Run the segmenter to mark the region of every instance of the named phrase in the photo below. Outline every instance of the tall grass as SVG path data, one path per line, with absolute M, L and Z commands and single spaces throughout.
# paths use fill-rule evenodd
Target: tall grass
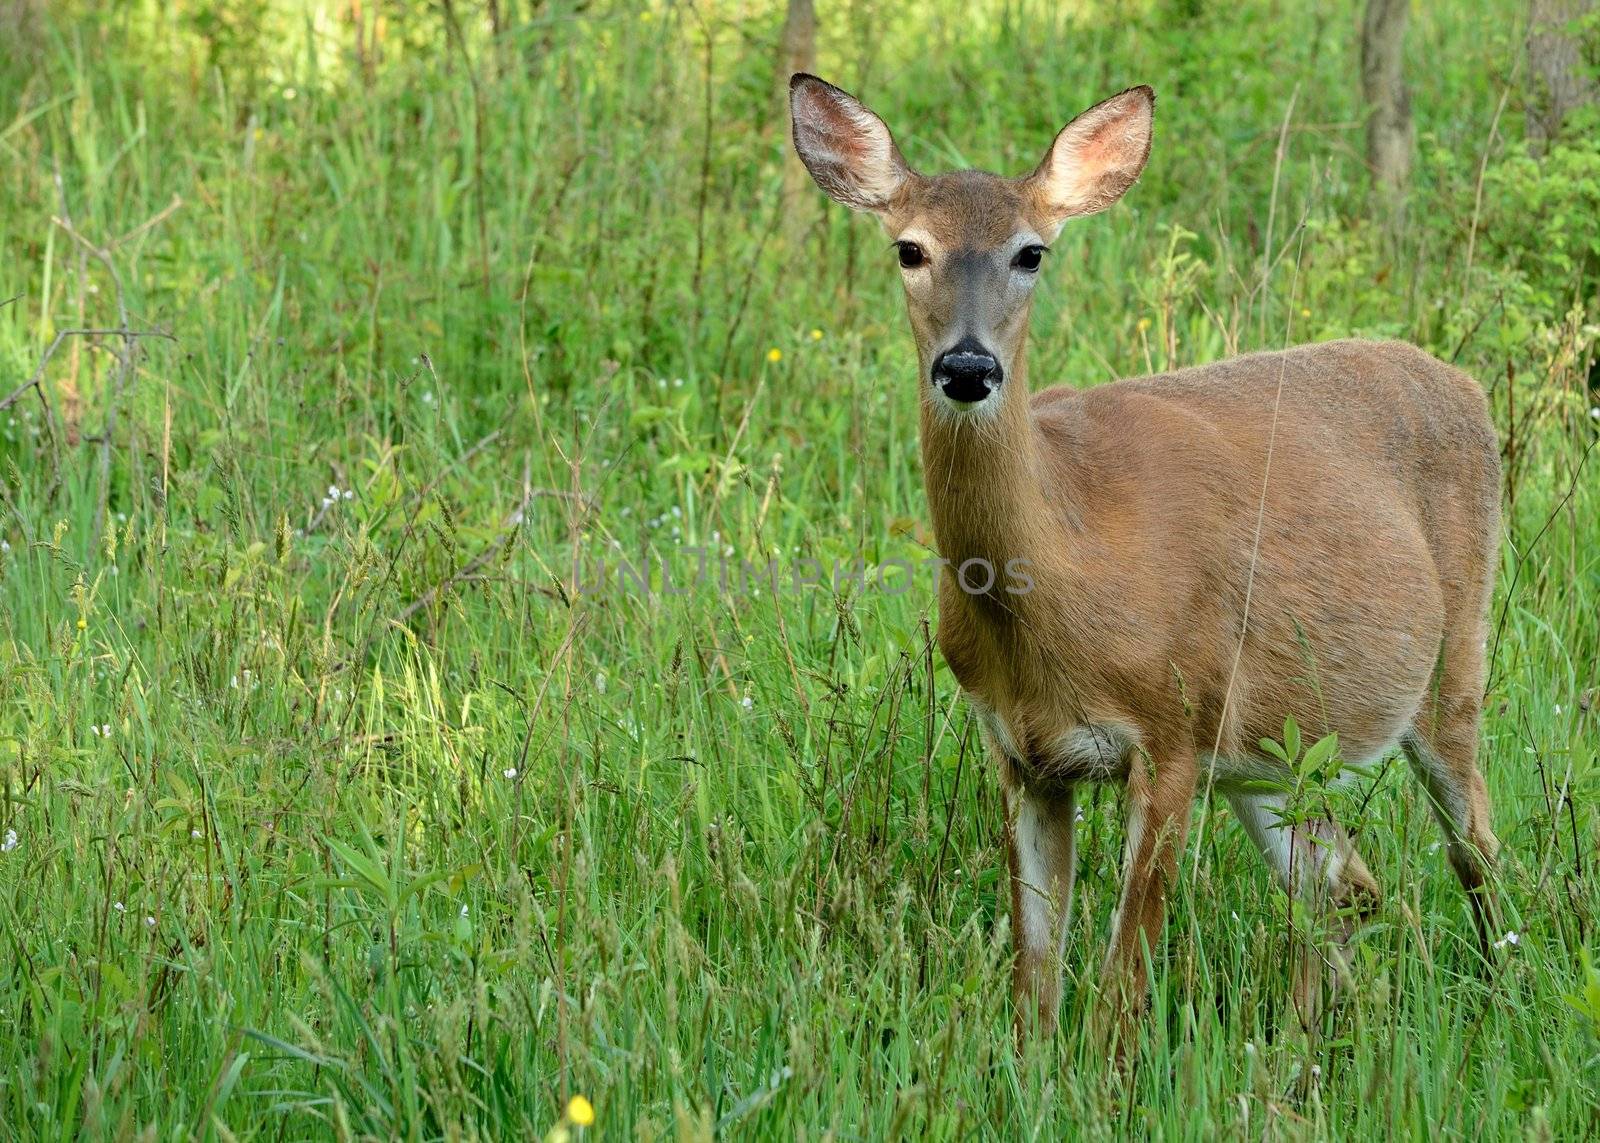
M 872 0 L 822 8 L 821 67 L 886 115 L 913 164 L 1027 169 L 1065 117 L 1134 81 L 1160 92 L 1155 159 L 1123 207 L 1063 235 L 1035 317 L 1033 376 L 1085 384 L 1264 346 L 1347 334 L 1404 336 L 1458 361 L 1489 386 L 1508 450 L 1505 549 L 1483 757 L 1496 806 L 1508 942 L 1486 969 L 1423 799 L 1396 764 L 1361 786 L 1349 809 L 1385 905 L 1357 942 L 1351 989 L 1311 1038 L 1286 1034 L 1289 910 L 1219 802 L 1175 902 L 1136 1070 L 1119 1081 L 1083 1030 L 1119 880 L 1120 812 L 1110 789 L 1086 806 L 1062 1035 L 1025 1059 L 1011 1050 L 1001 818 L 992 778 L 937 651 L 928 582 L 894 594 L 850 571 L 930 555 L 916 454 L 909 343 L 881 235 L 815 199 L 783 204 L 774 5 L 509 5 L 497 40 L 477 5 L 367 7 L 358 37 L 341 8 L 144 3 L 51 9 L 0 66 L 0 296 L 0 397 L 30 378 L 61 330 L 128 326 L 161 337 L 65 336 L 32 389 L 1 414 L 0 827 L 17 838 L 0 855 L 0 1119 L 16 1136 L 542 1137 L 573 1092 L 591 1097 L 606 1137 L 790 1136 L 1576 1136 L 1600 1127 L 1600 978 L 1586 962 L 1599 895 L 1594 826 L 1599 510 L 1585 374 L 1595 341 L 1593 264 L 1540 242 L 1544 171 L 1520 166 L 1517 4 L 1419 6 L 1409 44 L 1420 145 L 1409 223 L 1396 234 L 1368 221 L 1350 20 L 1308 3 L 928 6 Z M 823 587 L 741 580 L 769 560 L 820 563 Z M 653 592 L 624 585 L 617 560 L 654 566 Z

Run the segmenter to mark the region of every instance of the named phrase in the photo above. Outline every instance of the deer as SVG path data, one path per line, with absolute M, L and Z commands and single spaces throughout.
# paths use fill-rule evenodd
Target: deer
M 1499 847 L 1477 758 L 1491 589 L 1498 559 L 1500 457 L 1484 391 L 1472 377 L 1401 341 L 1340 340 L 1249 354 L 1156 375 L 1030 391 L 1027 350 L 1032 298 L 1051 244 L 1068 221 L 1110 209 L 1140 177 L 1152 149 L 1155 95 L 1136 85 L 1091 107 L 1063 126 L 1034 170 L 1013 179 L 974 169 L 928 176 L 909 167 L 884 121 L 849 93 L 802 72 L 790 80 L 792 145 L 819 188 L 838 204 L 876 216 L 892 240 L 917 353 L 920 455 L 935 548 L 946 564 L 1027 562 L 1030 591 L 940 577 L 937 639 L 999 774 L 1010 879 L 1013 1002 L 1019 1045 L 1056 1033 L 1075 876 L 1075 796 L 1086 782 L 1120 783 L 1124 826 L 1122 883 L 1093 1013 L 1107 1013 L 1103 1034 L 1125 1045 L 1147 1003 L 1150 973 L 1197 799 L 1224 798 L 1281 887 L 1334 921 L 1341 942 L 1379 905 L 1379 885 L 1338 820 L 1287 812 L 1294 774 L 1263 742 L 1285 732 L 1285 719 L 1336 738 L 1344 763 L 1362 768 L 1403 752 L 1434 810 L 1487 960 L 1494 923 L 1493 868 Z M 1305 1019 L 1314 1002 L 1299 985 L 1294 1000 Z

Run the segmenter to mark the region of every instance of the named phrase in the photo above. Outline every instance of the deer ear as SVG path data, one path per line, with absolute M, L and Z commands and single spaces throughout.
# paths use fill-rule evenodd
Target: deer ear
M 797 72 L 790 80 L 790 100 L 793 140 L 798 155 L 818 186 L 834 200 L 854 209 L 880 212 L 887 209 L 911 175 L 885 123 L 853 96 L 812 75 Z
M 1144 167 L 1151 148 L 1154 94 L 1149 86 L 1135 86 L 1084 111 L 1062 129 L 1037 169 L 1025 181 L 1038 210 L 1055 225 L 1073 216 L 1095 213 L 1112 205 L 1138 178 Z

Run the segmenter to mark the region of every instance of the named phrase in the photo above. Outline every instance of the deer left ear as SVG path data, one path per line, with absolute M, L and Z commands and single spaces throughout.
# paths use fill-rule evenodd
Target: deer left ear
M 820 188 L 837 202 L 858 210 L 884 212 L 912 176 L 884 122 L 853 96 L 810 74 L 798 73 L 791 78 L 790 97 L 793 140 L 798 155 Z
M 1060 131 L 1038 168 L 1025 181 L 1038 211 L 1054 225 L 1070 217 L 1098 212 L 1114 204 L 1139 177 L 1149 156 L 1152 136 L 1154 93 L 1150 87 L 1141 85 L 1127 90 L 1084 111 Z

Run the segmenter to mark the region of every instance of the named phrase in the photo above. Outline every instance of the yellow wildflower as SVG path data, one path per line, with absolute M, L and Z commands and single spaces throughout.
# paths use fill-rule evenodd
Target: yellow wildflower
M 766 358 L 769 363 L 775 364 L 781 361 L 783 355 L 781 349 L 773 347 L 767 351 Z
M 1148 331 L 1151 325 L 1151 320 L 1147 317 L 1139 319 L 1136 329 L 1142 334 Z
M 813 328 L 810 332 L 810 338 L 814 341 L 820 341 L 823 337 L 823 331 L 819 328 Z
M 595 1121 L 595 1111 L 590 1101 L 582 1095 L 575 1095 L 569 1101 L 566 1111 L 566 1118 L 574 1124 L 581 1127 L 591 1126 Z
M 85 630 L 88 626 L 86 618 L 80 617 L 77 621 L 77 628 L 80 630 Z
M 1304 318 L 1308 318 L 1312 315 L 1312 311 L 1308 308 L 1301 308 L 1301 316 Z

